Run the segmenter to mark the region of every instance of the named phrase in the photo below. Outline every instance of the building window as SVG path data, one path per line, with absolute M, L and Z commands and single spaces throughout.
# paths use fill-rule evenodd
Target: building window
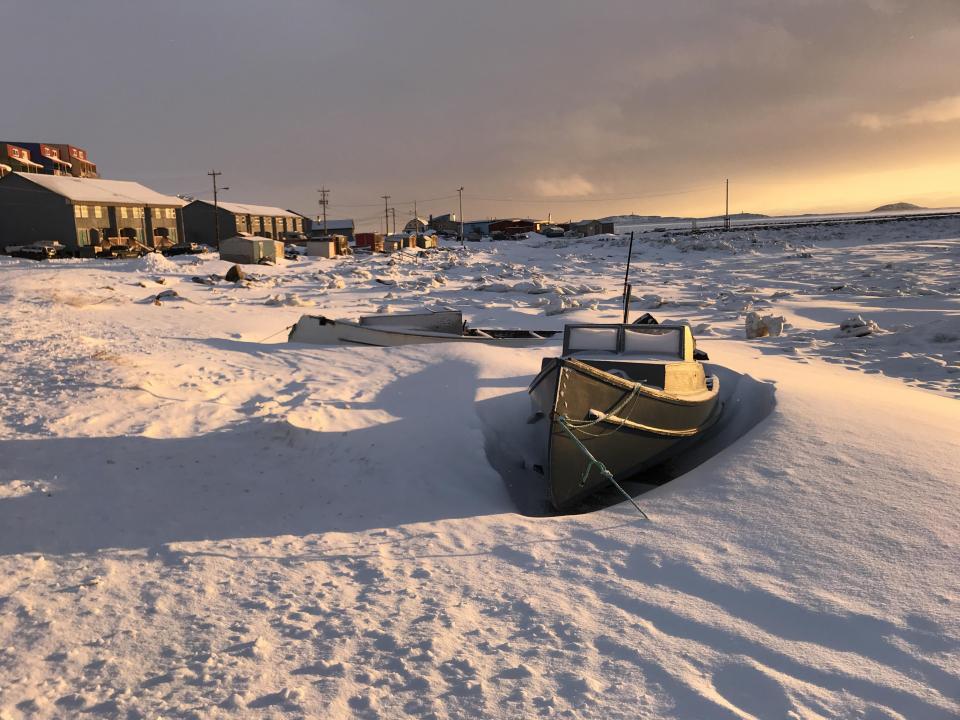
M 174 208 L 167 208 L 166 211 L 166 218 L 169 219 L 175 219 L 176 216 Z
M 120 216 L 123 220 L 128 218 L 128 211 L 126 207 L 121 207 L 119 208 Z
M 154 208 L 153 210 L 155 219 L 161 219 L 162 215 L 161 214 L 161 208 Z
M 80 205 L 79 207 L 80 211 L 80 217 L 83 218 L 88 218 L 89 216 L 89 210 L 88 206 L 84 205 Z
M 79 205 L 74 205 L 74 212 L 75 218 L 80 218 L 81 216 L 81 206 Z
M 93 206 L 94 211 L 94 215 L 97 219 L 102 218 L 102 207 L 98 205 Z

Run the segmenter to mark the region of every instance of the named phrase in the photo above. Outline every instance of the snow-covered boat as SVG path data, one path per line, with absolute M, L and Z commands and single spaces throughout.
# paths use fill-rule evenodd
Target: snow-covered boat
M 585 324 L 565 326 L 562 356 L 544 359 L 541 371 L 528 387 L 534 413 L 529 421 L 543 424 L 543 455 L 537 468 L 545 474 L 552 504 L 559 510 L 569 509 L 613 480 L 624 480 L 671 457 L 715 423 L 720 413 L 718 377 L 707 377 L 703 365 L 695 359 L 694 339 L 688 325 Z
M 509 347 L 525 347 L 543 344 L 560 332 L 553 330 L 476 329 L 467 327 L 460 311 L 447 309 L 414 313 L 404 313 L 363 316 L 357 322 L 314 315 L 303 315 L 289 332 L 288 341 L 324 345 L 347 344 L 375 346 L 391 346 L 451 342 L 469 342 Z

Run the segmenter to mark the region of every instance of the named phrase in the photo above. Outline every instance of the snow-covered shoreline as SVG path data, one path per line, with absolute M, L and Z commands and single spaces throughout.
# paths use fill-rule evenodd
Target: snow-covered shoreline
M 0 257 L 0 302 L 8 319 L 0 386 L 0 716 L 233 717 L 780 717 L 951 718 L 960 713 L 960 631 L 958 435 L 960 325 L 959 232 L 937 220 L 870 228 L 734 233 L 638 243 L 633 295 L 656 316 L 690 320 L 713 361 L 775 388 L 776 406 L 767 418 L 720 454 L 640 500 L 653 520 L 643 521 L 628 504 L 572 517 L 532 518 L 518 514 L 484 447 L 490 423 L 508 423 L 542 357 L 559 349 L 504 351 L 458 345 L 392 349 L 318 348 L 285 344 L 282 330 L 305 311 L 341 316 L 434 303 L 461 307 L 473 325 L 561 328 L 565 319 L 615 321 L 625 248 L 622 240 L 480 244 L 425 259 L 304 260 L 265 270 L 247 287 L 190 280 L 226 270 L 225 262 L 189 258 L 37 264 Z M 783 315 L 791 326 L 783 336 L 743 340 L 743 315 L 751 309 Z M 863 338 L 836 338 L 839 321 L 860 313 L 885 331 Z M 547 315 L 549 301 L 566 303 L 563 314 Z M 179 297 L 149 301 L 168 288 Z M 507 291 L 477 290 L 497 282 Z

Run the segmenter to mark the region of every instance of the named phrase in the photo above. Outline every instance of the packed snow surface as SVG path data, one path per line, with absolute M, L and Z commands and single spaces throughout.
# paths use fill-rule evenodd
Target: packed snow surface
M 960 715 L 960 432 L 960 239 L 960 228 L 942 219 L 888 224 L 637 238 L 632 276 L 635 312 L 690 322 L 712 361 L 736 377 L 726 417 L 752 417 L 753 429 L 684 475 L 638 498 L 650 521 L 626 503 L 571 517 L 521 515 L 491 461 L 491 440 L 507 460 L 528 412 L 525 389 L 544 356 L 559 352 L 559 337 L 542 349 L 507 350 L 458 344 L 393 348 L 319 347 L 286 343 L 286 329 L 305 311 L 339 317 L 447 305 L 461 308 L 472 326 L 560 329 L 566 321 L 618 321 L 626 241 L 619 238 L 467 244 L 427 255 L 302 260 L 254 268 L 237 284 L 221 280 L 229 266 L 214 257 L 37 263 L 0 257 L 0 305 L 3 309 L 0 422 L 0 717 L 291 717 L 858 718 L 954 718 Z M 748 313 L 785 318 L 781 335 L 745 339 Z M 845 336 L 840 324 L 857 316 L 877 326 L 868 335 Z

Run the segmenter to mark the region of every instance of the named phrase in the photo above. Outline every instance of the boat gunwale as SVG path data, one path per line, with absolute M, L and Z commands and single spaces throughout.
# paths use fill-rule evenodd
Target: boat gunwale
M 680 396 L 637 382 L 624 379 L 606 372 L 574 358 L 560 358 L 559 362 L 573 370 L 620 389 L 630 391 L 636 391 L 651 398 L 673 404 L 689 406 L 702 404 L 718 393 L 719 389 L 719 383 L 717 378 L 713 375 L 714 387 L 685 396 Z M 697 361 L 678 361 L 682 362 L 699 362 Z

